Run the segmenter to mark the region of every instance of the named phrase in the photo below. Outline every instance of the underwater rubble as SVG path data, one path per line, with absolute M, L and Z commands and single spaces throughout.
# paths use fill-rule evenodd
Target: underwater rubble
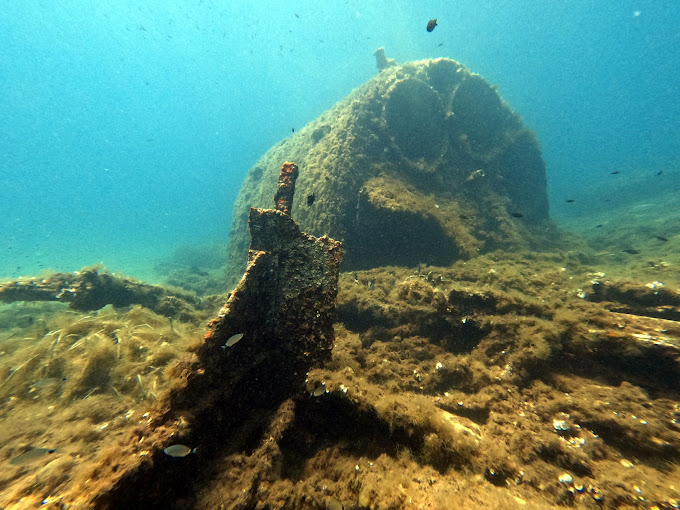
M 234 330 L 226 323 L 214 343 L 196 343 L 196 327 L 159 316 L 138 306 L 121 313 L 107 307 L 88 319 L 53 303 L 29 303 L 23 306 L 59 306 L 46 328 L 62 327 L 62 332 L 48 331 L 30 353 L 48 352 L 61 333 L 47 370 L 40 372 L 45 356 L 15 370 L 2 386 L 4 423 L 16 423 L 30 417 L 31 427 L 3 427 L 2 505 L 12 509 L 11 502 L 47 501 L 47 509 L 68 503 L 104 508 L 130 504 L 151 508 L 343 508 L 556 508 L 676 508 L 679 500 L 677 480 L 680 476 L 680 322 L 611 310 L 613 301 L 593 301 L 581 293 L 603 277 L 589 254 L 496 252 L 448 266 L 388 267 L 340 273 L 333 349 L 325 352 L 323 366 L 310 370 L 302 387 L 291 398 L 267 400 L 250 391 L 245 381 L 274 395 L 280 380 L 267 371 L 225 390 L 245 395 L 240 402 L 220 393 L 182 403 L 187 413 L 158 415 L 186 390 L 186 379 L 202 357 L 221 359 L 249 346 L 248 333 L 228 348 Z M 28 464 L 10 463 L 32 448 L 57 448 Z M 222 377 L 233 381 L 248 370 L 241 357 Z M 162 450 L 177 443 L 193 450 L 184 457 L 169 457 Z M 88 392 L 108 380 L 117 390 Z M 147 363 L 165 370 L 143 372 Z M 93 502 L 88 496 L 98 492 L 107 496 Z M 19 339 L 3 340 L 5 351 Z M 666 285 L 668 295 L 677 295 L 677 289 Z
M 285 162 L 282 167 L 275 196 L 275 210 L 250 209 L 251 244 L 248 265 L 242 278 L 214 319 L 208 321 L 209 328 L 202 344 L 195 349 L 196 357 L 175 367 L 177 383 L 150 414 L 151 429 L 143 436 L 157 448 L 137 465 L 122 472 L 114 465 L 111 472 L 116 484 L 96 495 L 95 505 L 104 508 L 123 508 L 139 504 L 139 493 L 144 491 L 145 506 L 175 498 L 181 499 L 189 486 L 172 483 L 186 476 L 181 465 L 167 458 L 184 458 L 195 453 L 205 462 L 213 462 L 253 441 L 270 419 L 278 423 L 278 414 L 291 408 L 290 397 L 298 393 L 309 368 L 329 358 L 334 339 L 334 323 L 337 286 L 342 249 L 342 244 L 327 237 L 317 238 L 301 232 L 290 214 L 298 171 L 297 164 Z M 246 506 L 250 498 L 247 494 L 239 497 Z M 201 445 L 195 450 L 184 443 Z
M 191 309 L 203 310 L 214 303 L 204 303 L 193 293 L 176 289 L 143 283 L 133 278 L 118 276 L 100 270 L 100 266 L 84 267 L 73 273 L 55 273 L 39 277 L 23 277 L 0 284 L 0 302 L 10 303 L 20 301 L 55 301 L 69 304 L 69 309 L 83 311 L 99 310 L 108 304 L 119 308 L 134 305 L 141 305 L 159 314 L 185 321 L 193 320 L 199 322 L 196 318 L 191 316 Z
M 277 508 L 329 508 L 333 500 L 348 508 L 553 508 L 561 505 L 588 508 L 673 508 L 677 507 L 680 452 L 680 350 L 680 326 L 677 322 L 612 312 L 579 296 L 579 288 L 592 277 L 590 267 L 571 263 L 567 254 L 512 254 L 497 252 L 468 262 L 416 271 L 394 267 L 341 274 L 336 342 L 330 363 L 309 373 L 309 391 L 323 385 L 324 391 L 298 398 L 295 419 L 281 439 L 278 461 L 260 473 L 267 481 L 257 496 Z M 217 478 L 222 488 L 237 482 L 234 473 Z M 199 502 L 204 509 L 221 500 L 215 493 Z

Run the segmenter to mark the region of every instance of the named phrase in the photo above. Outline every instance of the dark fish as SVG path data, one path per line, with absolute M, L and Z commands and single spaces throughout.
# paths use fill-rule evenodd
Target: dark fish
M 465 220 L 469 220 L 470 218 L 468 216 L 461 214 L 459 216 L 460 219 Z
M 295 127 L 291 128 L 293 134 L 295 132 L 295 128 L 293 128 Z
M 636 255 L 640 253 L 638 250 L 632 249 L 623 249 L 622 252 L 633 255 Z
M 655 236 L 656 238 L 657 239 L 661 241 L 665 242 L 669 241 L 667 240 L 669 239 L 663 236 Z
M 56 449 L 40 448 L 35 448 L 37 449 L 30 450 L 14 458 L 10 462 L 10 464 L 17 465 L 26 465 L 43 458 L 48 455 L 55 453 Z
M 316 194 L 312 193 L 307 196 L 307 206 L 311 206 L 314 204 L 315 200 L 315 195 Z
M 428 21 L 427 26 L 427 30 L 428 32 L 432 32 L 435 28 L 437 25 L 437 19 L 432 19 Z
M 656 175 L 657 176 L 659 176 L 663 174 L 663 171 L 661 170 L 657 172 Z
M 522 218 L 523 216 L 523 214 L 519 212 L 514 212 L 510 213 L 511 216 L 517 218 Z
M 614 171 L 610 172 L 610 175 L 616 175 L 620 174 L 620 171 L 616 170 L 618 171 Z
M 599 228 L 603 227 L 603 224 L 599 224 L 594 228 Z
M 294 13 L 295 17 L 299 19 L 300 16 L 298 15 L 300 14 Z
M 439 47 L 443 46 L 444 43 L 439 43 L 438 46 Z
M 200 276 L 205 277 L 209 276 L 209 273 L 206 272 L 201 270 L 198 266 L 192 266 L 188 271 L 196 275 Z
M 569 203 L 574 203 L 574 199 L 567 199 L 566 202 Z

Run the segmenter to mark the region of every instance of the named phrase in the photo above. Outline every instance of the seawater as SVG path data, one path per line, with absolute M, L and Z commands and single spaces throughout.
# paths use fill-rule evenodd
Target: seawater
M 10 278 L 53 270 L 73 270 L 95 263 L 152 281 L 159 276 L 153 267 L 183 246 L 227 242 L 232 205 L 247 170 L 266 149 L 310 121 L 376 73 L 373 51 L 382 45 L 397 62 L 434 57 L 454 57 L 498 86 L 500 93 L 538 135 L 547 162 L 552 216 L 570 229 L 600 224 L 613 212 L 642 200 L 653 204 L 659 194 L 677 189 L 680 100 L 675 92 L 679 74 L 677 21 L 680 9 L 676 2 L 642 3 L 635 1 L 595 3 L 583 0 L 548 6 L 525 0 L 505 0 L 483 5 L 473 1 L 377 2 L 271 2 L 259 1 L 142 3 L 125 0 L 110 5 L 66 0 L 55 2 L 4 2 L 0 26 L 0 82 L 2 89 L 0 152 L 0 277 Z M 439 25 L 429 34 L 424 27 L 432 17 Z

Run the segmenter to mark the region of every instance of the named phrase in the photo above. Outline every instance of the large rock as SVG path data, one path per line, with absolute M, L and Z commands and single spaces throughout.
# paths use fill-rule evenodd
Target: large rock
M 362 269 L 390 264 L 416 266 L 419 262 L 444 265 L 499 248 L 514 249 L 530 247 L 539 235 L 550 229 L 545 167 L 536 138 L 498 94 L 494 87 L 453 59 L 433 59 L 388 67 L 310 124 L 267 151 L 249 171 L 236 201 L 229 245 L 228 279 L 233 286 L 244 270 L 249 238 L 247 224 L 250 207 L 268 206 L 275 191 L 276 176 L 283 160 L 297 160 L 300 170 L 293 209 L 301 230 L 317 236 L 327 235 L 344 242 L 343 269 Z

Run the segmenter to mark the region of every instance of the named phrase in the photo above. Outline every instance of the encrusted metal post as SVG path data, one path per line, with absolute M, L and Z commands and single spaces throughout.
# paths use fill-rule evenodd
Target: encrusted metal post
M 291 215 L 292 206 L 295 189 L 295 184 L 298 174 L 298 167 L 295 163 L 289 162 L 284 162 L 281 169 L 280 175 L 278 179 L 278 185 L 277 190 L 274 196 L 275 205 L 275 209 L 284 213 L 284 214 Z

